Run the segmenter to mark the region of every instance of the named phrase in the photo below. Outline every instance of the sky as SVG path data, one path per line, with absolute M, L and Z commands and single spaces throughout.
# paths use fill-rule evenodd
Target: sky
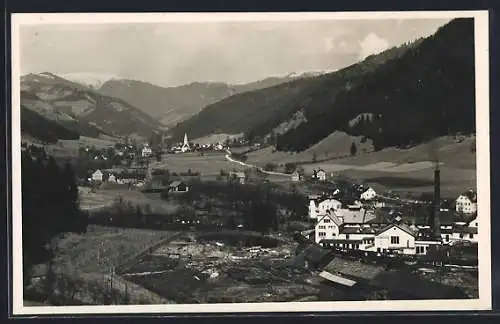
M 447 23 L 449 19 L 421 19 L 396 20 L 323 20 L 289 21 L 203 22 L 92 24 L 24 25 L 20 27 L 21 74 L 48 72 L 59 74 L 86 73 L 108 75 L 139 80 L 167 87 L 206 81 L 240 84 L 263 79 L 272 76 L 282 76 L 293 72 L 298 73 L 309 71 L 331 71 L 350 65 L 370 55 L 433 33 L 441 26 Z

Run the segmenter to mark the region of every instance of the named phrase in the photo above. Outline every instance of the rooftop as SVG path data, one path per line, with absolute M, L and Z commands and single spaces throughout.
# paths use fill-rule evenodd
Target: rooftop
M 176 187 L 182 184 L 183 184 L 183 182 L 179 180 L 177 180 L 172 182 L 171 182 L 169 186 L 170 187 Z
M 471 202 L 476 203 L 477 201 L 477 195 L 475 191 L 473 190 L 469 190 L 467 191 L 462 193 L 461 195 L 465 196 L 471 200 Z
M 371 211 L 362 208 L 358 209 L 340 209 L 334 212 L 337 216 L 338 218 L 343 217 L 343 222 L 346 223 L 365 223 L 370 221 L 375 218 L 375 214 Z
M 385 271 L 383 266 L 379 265 L 375 265 L 368 263 L 363 262 L 356 260 L 351 260 L 343 258 L 336 257 L 323 269 L 332 273 L 339 273 L 350 276 L 354 278 L 359 278 L 367 280 L 372 280 L 379 274 Z
M 366 228 L 364 227 L 350 227 L 342 226 L 340 229 L 340 233 L 347 234 L 375 234 L 376 232 L 377 231 L 373 228 L 369 227 Z

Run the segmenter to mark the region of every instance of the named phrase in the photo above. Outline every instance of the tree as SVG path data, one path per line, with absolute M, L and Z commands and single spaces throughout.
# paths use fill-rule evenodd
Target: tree
M 285 173 L 292 173 L 297 169 L 297 165 L 293 163 L 286 163 L 285 166 Z
M 352 142 L 350 150 L 350 152 L 352 156 L 356 155 L 357 151 L 357 148 L 355 142 Z
M 264 166 L 264 170 L 267 171 L 272 171 L 276 170 L 276 165 L 273 163 L 268 163 Z
M 23 181 L 22 180 L 23 238 L 23 268 L 28 274 L 32 265 L 48 262 L 49 266 L 48 276 L 50 277 L 52 272 L 52 260 L 57 253 L 56 249 L 58 240 L 62 234 L 70 232 L 82 232 L 86 231 L 87 220 L 85 214 L 79 210 L 78 201 L 78 193 L 75 176 L 71 166 L 67 164 L 61 169 L 53 157 L 46 158 L 46 153 L 40 154 L 27 150 L 22 153 L 22 160 L 21 164 Z M 53 289 L 53 280 L 48 280 L 49 289 Z M 29 278 L 25 278 L 25 285 L 29 284 Z

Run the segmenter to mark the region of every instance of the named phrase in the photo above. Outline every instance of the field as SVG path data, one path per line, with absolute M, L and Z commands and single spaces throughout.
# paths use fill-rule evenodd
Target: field
M 152 212 L 159 213 L 170 213 L 176 210 L 178 206 L 161 199 L 160 194 L 151 193 L 146 194 L 136 189 L 128 190 L 127 185 L 111 185 L 111 189 L 104 186 L 95 192 L 91 192 L 90 188 L 82 187 L 79 188 L 80 208 L 83 210 L 94 210 L 111 206 L 115 202 L 117 198 L 122 197 L 125 202 L 130 202 L 135 205 L 144 205 L 148 204 L 151 208 Z
M 93 138 L 81 136 L 79 140 L 60 140 L 54 144 L 49 144 L 45 146 L 46 152 L 50 155 L 56 158 L 74 158 L 78 157 L 79 152 L 79 148 L 87 146 L 91 147 L 94 146 L 98 149 L 101 149 L 114 146 L 119 139 L 104 135 L 99 138 Z
M 310 175 L 313 169 L 321 168 L 335 176 L 341 174 L 366 182 L 378 189 L 389 189 L 397 191 L 419 192 L 430 190 L 432 185 L 434 164 L 433 160 L 438 159 L 440 164 L 441 174 L 441 188 L 444 194 L 454 195 L 466 189 L 476 187 L 476 154 L 470 150 L 475 143 L 475 137 L 463 138 L 443 137 L 438 138 L 427 144 L 419 145 L 409 149 L 401 149 L 389 148 L 377 152 L 367 153 L 315 163 L 310 162 L 302 165 L 306 173 Z M 306 159 L 308 151 L 301 153 L 272 152 L 270 147 L 248 154 L 248 162 L 260 165 L 271 162 L 278 164 L 283 164 L 287 162 L 303 162 L 311 159 Z M 322 156 L 318 155 L 316 159 L 321 160 Z
M 89 225 L 87 232 L 81 235 L 75 234 L 70 234 L 60 241 L 58 247 L 58 263 L 63 267 L 71 267 L 75 270 L 88 273 L 108 271 L 110 267 L 124 261 L 126 258 L 134 255 L 149 245 L 160 240 L 174 235 L 174 232 L 135 229 L 113 228 Z
M 246 168 L 230 162 L 225 159 L 225 153 L 209 153 L 202 156 L 198 153 L 185 153 L 183 154 L 165 154 L 161 162 L 153 161 L 150 167 L 153 168 L 163 168 L 168 169 L 171 173 L 174 172 L 178 173 L 183 172 L 187 172 L 189 168 L 193 172 L 200 172 L 203 177 L 211 177 L 219 175 L 221 169 L 228 170 L 236 169 L 237 170 L 243 170 Z
M 55 291 L 58 304 L 66 305 L 73 304 L 102 304 L 105 296 L 113 290 L 114 298 L 126 298 L 131 303 L 169 303 L 172 302 L 155 294 L 138 285 L 131 283 L 116 275 L 112 275 L 111 269 L 119 264 L 134 258 L 144 250 L 158 242 L 167 241 L 175 237 L 176 232 L 133 229 L 112 228 L 90 225 L 86 233 L 82 234 L 68 234 L 57 242 L 56 255 L 53 267 L 55 275 Z M 35 281 L 27 288 L 27 298 L 40 296 L 40 292 L 44 289 L 39 281 Z M 44 265 L 38 265 L 39 270 L 47 267 Z M 112 280 L 112 287 L 109 285 Z

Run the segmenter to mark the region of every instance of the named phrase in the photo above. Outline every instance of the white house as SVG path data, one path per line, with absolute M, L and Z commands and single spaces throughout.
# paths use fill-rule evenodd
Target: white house
M 326 175 L 327 175 L 325 171 L 321 169 L 317 169 L 319 170 L 314 170 L 313 178 L 320 181 L 326 181 Z
M 460 226 L 456 226 L 453 230 L 450 238 L 450 242 L 451 244 L 462 241 L 466 241 L 476 243 L 478 242 L 478 228 L 474 227 L 464 226 L 458 227 Z
M 312 219 L 316 219 L 321 216 L 325 215 L 329 210 L 337 210 L 341 208 L 342 204 L 341 202 L 334 199 L 326 199 L 316 203 L 316 200 L 312 199 L 310 200 L 309 209 L 309 218 Z
M 462 194 L 457 197 L 455 207 L 456 205 L 456 211 L 460 213 L 468 214 L 472 214 L 477 212 L 477 196 L 475 192 L 471 190 Z
M 339 227 L 341 223 L 334 213 L 330 212 L 320 217 L 315 227 L 315 243 L 319 243 L 324 240 L 329 240 L 336 239 L 339 234 Z
M 230 171 L 229 176 L 229 178 L 230 180 L 235 179 L 241 184 L 245 184 L 246 179 L 246 175 L 244 172 L 240 171 Z
M 369 188 L 365 190 L 365 191 L 361 193 L 360 198 L 362 200 L 370 200 L 375 198 L 377 194 L 376 194 L 375 190 L 370 187 Z
M 387 253 L 392 252 L 404 254 L 415 254 L 415 245 L 416 237 L 417 233 L 409 227 L 403 224 L 390 224 L 384 228 L 379 231 L 375 236 L 374 241 L 374 250 L 380 253 Z
M 142 152 L 141 153 L 142 157 L 148 157 L 152 156 L 152 150 L 147 143 L 142 149 Z
M 103 181 L 103 177 L 104 175 L 102 171 L 98 169 L 99 170 L 97 170 L 93 173 L 92 174 L 91 179 L 94 181 L 102 182 Z
M 188 192 L 189 190 L 189 186 L 185 183 L 181 181 L 173 181 L 169 186 L 169 192 Z
M 291 175 L 291 181 L 293 182 L 297 182 L 301 181 L 302 177 L 300 173 L 298 171 L 294 171 Z

